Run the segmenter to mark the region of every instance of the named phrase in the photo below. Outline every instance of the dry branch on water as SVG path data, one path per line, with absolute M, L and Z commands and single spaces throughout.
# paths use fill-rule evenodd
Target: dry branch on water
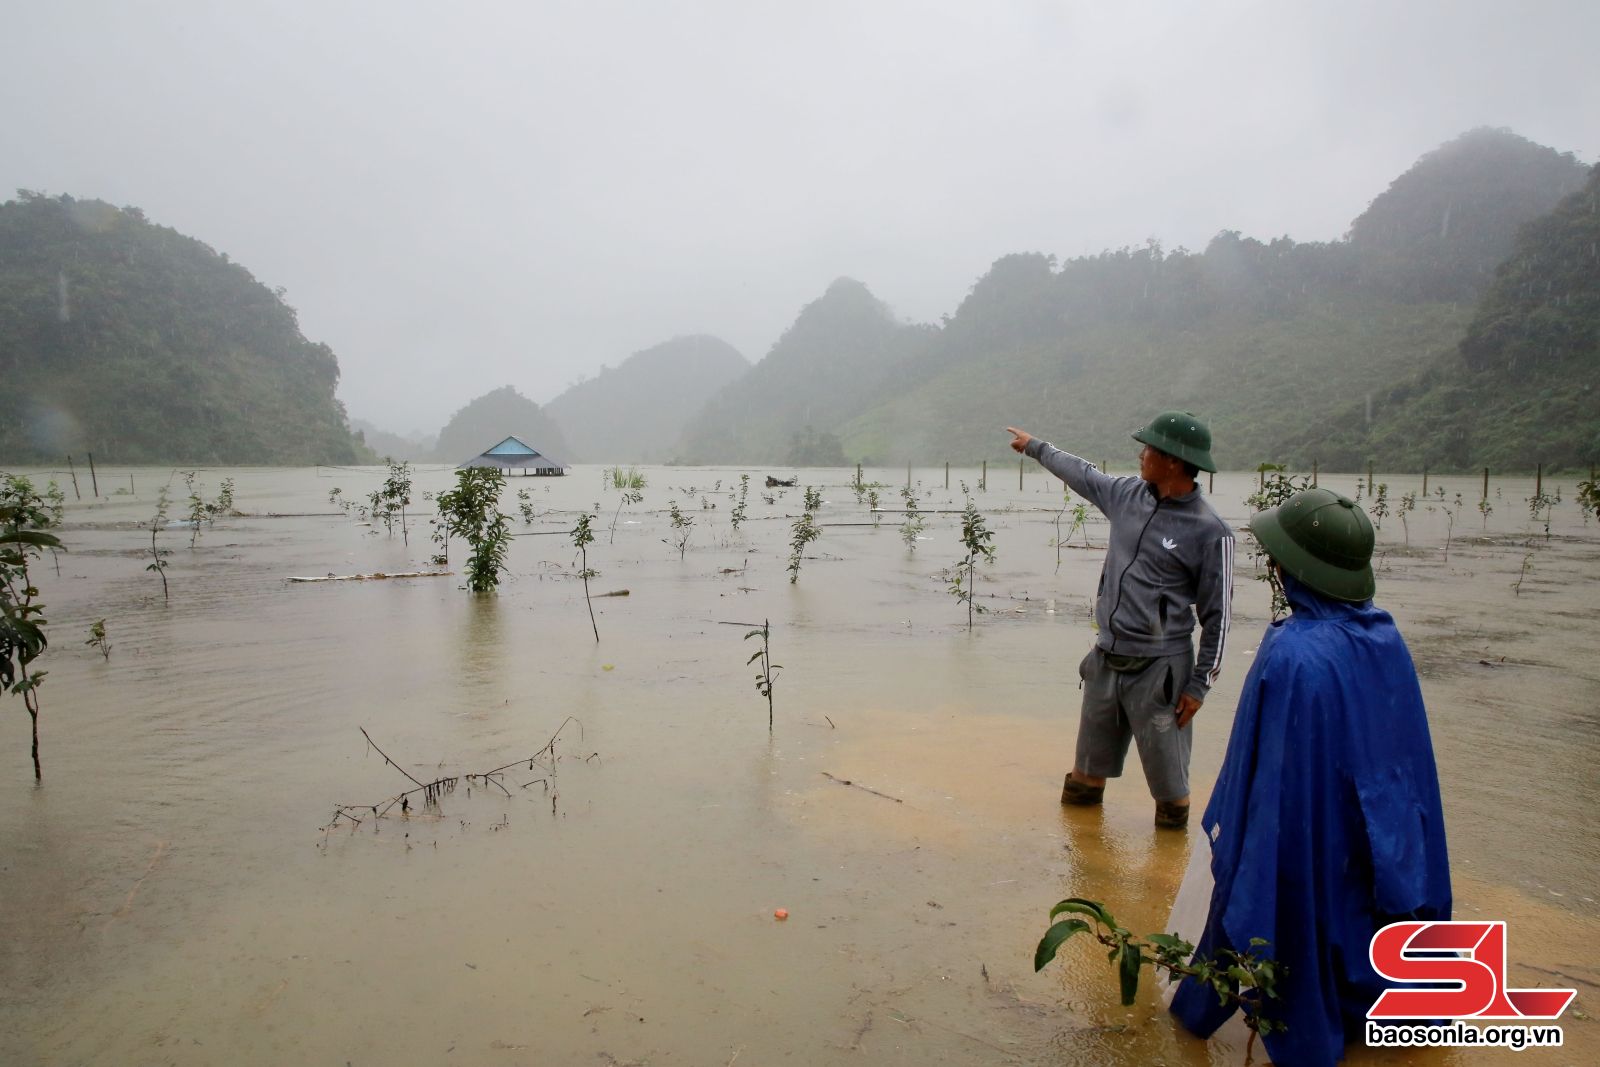
M 903 803 L 902 799 L 879 791 L 851 780 L 839 778 L 823 770 L 822 775 L 830 780 L 847 787 L 852 787 L 897 803 Z
M 542 783 L 555 815 L 559 793 L 550 784 L 561 756 L 557 752 L 559 738 L 569 724 L 576 724 L 583 740 L 583 724 L 573 716 L 568 716 L 542 748 L 529 757 L 517 759 L 486 771 L 455 775 L 443 775 L 424 782 L 408 771 L 376 743 L 364 727 L 359 728 L 369 747 L 412 783 L 414 787 L 373 804 L 337 804 L 333 817 L 322 830 L 331 832 L 342 820 L 359 827 L 367 818 L 382 819 L 398 804 L 402 816 L 410 816 L 413 809 L 411 799 L 421 793 L 421 809 L 436 814 L 443 797 L 453 794 L 461 783 L 466 782 L 469 797 L 472 784 L 497 787 L 508 798 L 516 795 L 505 785 L 506 772 L 526 765 L 528 771 L 543 770 L 545 775 L 517 785 L 520 790 Z M 584 757 L 585 762 L 598 758 L 598 752 Z

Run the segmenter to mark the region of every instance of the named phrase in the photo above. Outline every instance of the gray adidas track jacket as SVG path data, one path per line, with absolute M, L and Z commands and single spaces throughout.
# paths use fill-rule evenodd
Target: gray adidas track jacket
M 1154 487 L 1139 477 L 1110 477 L 1082 459 L 1034 437 L 1025 452 L 1107 516 L 1110 523 L 1109 547 L 1100 579 L 1096 609 L 1100 649 L 1132 656 L 1163 656 L 1193 649 L 1192 635 L 1198 613 L 1202 634 L 1195 667 L 1185 692 L 1203 701 L 1219 673 L 1231 619 L 1234 533 L 1196 489 L 1183 496 L 1158 499 Z

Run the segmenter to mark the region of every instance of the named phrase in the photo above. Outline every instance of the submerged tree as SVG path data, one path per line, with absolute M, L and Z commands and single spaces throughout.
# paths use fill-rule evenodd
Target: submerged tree
M 590 593 L 589 580 L 593 577 L 598 576 L 599 572 L 590 568 L 587 562 L 587 546 L 595 540 L 591 527 L 591 523 L 595 516 L 589 513 L 583 513 L 579 518 L 576 526 L 570 533 L 573 543 L 580 553 L 580 568 L 579 575 L 583 582 L 585 597 L 595 638 L 598 644 L 599 639 L 597 625 L 595 621 Z
M 474 592 L 490 592 L 498 586 L 501 574 L 506 570 L 505 559 L 509 548 L 510 536 L 507 517 L 498 510 L 498 498 L 504 486 L 504 475 L 496 468 L 471 467 L 458 470 L 456 488 L 439 494 L 436 501 L 447 533 L 463 538 L 469 544 L 470 553 L 466 565 L 468 589 Z
M 669 539 L 663 539 L 663 543 L 667 543 L 678 550 L 680 554 L 680 562 L 684 557 L 687 545 L 692 535 L 694 522 L 693 518 L 684 514 L 675 500 L 670 502 L 669 508 L 671 529 L 671 535 Z
M 162 485 L 159 490 L 156 510 L 150 522 L 152 562 L 144 569 L 157 573 L 162 582 L 164 603 L 170 601 L 169 588 L 165 573 L 167 563 L 157 545 L 157 537 L 160 530 L 165 526 L 170 502 L 168 486 Z
M 761 665 L 760 669 L 755 675 L 755 683 L 758 691 L 768 704 L 769 714 L 769 734 L 773 728 L 773 687 L 776 676 L 775 672 L 781 670 L 781 666 L 771 662 L 770 653 L 770 619 L 764 619 L 762 626 L 747 632 L 743 640 L 750 640 L 759 636 L 762 646 L 747 659 L 747 666 L 759 660 Z
M 924 527 L 924 520 L 919 510 L 914 491 L 908 486 L 900 490 L 905 505 L 905 519 L 901 526 L 901 537 L 909 551 L 914 552 L 917 540 Z
M 411 502 L 412 481 L 409 463 L 405 462 L 396 463 L 391 460 L 388 464 L 389 473 L 378 494 L 378 500 L 381 506 L 381 516 L 391 537 L 393 524 L 397 515 L 401 526 L 404 543 L 409 544 L 406 509 Z
M 822 528 L 816 524 L 811 503 L 814 491 L 810 486 L 806 486 L 806 509 L 795 522 L 794 529 L 789 538 L 789 584 L 793 585 L 800 580 L 800 561 L 805 555 L 806 546 L 822 536 Z M 822 507 L 821 494 L 817 493 L 816 507 Z
M 968 495 L 963 513 L 962 530 L 962 543 L 966 550 L 965 556 L 957 563 L 949 587 L 951 594 L 967 605 L 969 633 L 972 629 L 974 611 L 981 613 L 986 610 L 975 602 L 977 563 L 980 558 L 992 564 L 996 549 L 990 544 L 993 535 L 972 499 Z M 962 488 L 965 493 L 966 487 L 964 482 Z
M 1246 503 L 1255 512 L 1265 511 L 1279 506 L 1297 493 L 1310 487 L 1310 477 L 1304 475 L 1296 476 L 1287 474 L 1284 465 L 1261 463 L 1257 469 L 1260 479 L 1258 490 L 1246 498 Z M 1270 562 L 1270 556 L 1252 536 L 1251 558 L 1256 570 L 1255 579 L 1268 583 L 1271 593 L 1271 610 L 1274 619 L 1289 612 L 1290 605 L 1275 567 L 1262 565 Z M 1387 485 L 1379 485 L 1376 508 L 1383 508 L 1381 514 L 1387 514 L 1386 495 Z
M 47 672 L 30 670 L 30 666 L 47 647 L 43 604 L 38 602 L 39 590 L 34 586 L 29 567 L 30 559 L 45 550 L 61 549 L 59 540 L 45 530 L 53 524 L 48 507 L 26 478 L 8 475 L 0 485 L 0 689 L 21 696 L 32 723 L 32 756 L 36 780 L 42 780 L 38 732 L 39 705 L 38 689 Z

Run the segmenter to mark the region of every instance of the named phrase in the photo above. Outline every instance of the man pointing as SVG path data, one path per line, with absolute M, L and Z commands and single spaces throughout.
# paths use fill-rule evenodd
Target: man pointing
M 1202 496 L 1194 477 L 1199 470 L 1214 472 L 1209 428 L 1191 413 L 1164 411 L 1132 437 L 1142 443 L 1139 477 L 1110 477 L 1085 461 L 1011 426 L 1012 448 L 1031 457 L 1106 515 L 1110 523 L 1109 547 L 1099 583 L 1096 607 L 1098 641 L 1080 665 L 1083 699 L 1073 769 L 1064 782 L 1062 804 L 1089 805 L 1101 803 L 1106 779 L 1120 776 L 1130 741 L 1136 742 L 1149 789 L 1156 802 L 1156 826 L 1183 830 L 1189 815 L 1189 769 L 1193 721 L 1219 672 L 1230 622 L 1234 534 Z M 1197 620 L 1203 631 L 1197 657 L 1192 635 Z

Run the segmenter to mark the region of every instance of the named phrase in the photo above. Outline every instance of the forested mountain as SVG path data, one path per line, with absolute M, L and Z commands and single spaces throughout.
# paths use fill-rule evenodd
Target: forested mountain
M 1502 262 L 1459 343 L 1436 356 L 1422 372 L 1374 398 L 1370 426 L 1365 404 L 1351 407 L 1320 434 L 1298 436 L 1290 458 L 1319 454 L 1347 466 L 1369 458 L 1388 468 L 1528 470 L 1537 463 L 1577 470 L 1600 461 L 1600 168 L 1591 168 L 1587 183 L 1548 214 L 1523 227 L 1511 255 Z
M 279 464 L 351 463 L 368 457 L 348 429 L 344 410 L 333 394 L 340 374 L 333 351 L 302 336 L 294 310 L 241 266 L 194 239 L 149 222 L 138 209 L 26 192 L 0 206 L 0 456 L 12 462 L 58 460 L 70 452 L 93 451 L 102 461 Z
M 557 423 L 574 451 L 568 462 L 663 462 L 674 457 L 672 449 L 687 423 L 715 393 L 749 370 L 751 364 L 736 349 L 715 337 L 699 335 L 677 338 L 636 353 L 614 369 L 602 367 L 598 376 L 575 385 L 545 405 L 544 412 Z
M 538 405 L 507 385 L 476 398 L 454 413 L 439 435 L 434 457 L 437 461 L 458 464 L 474 458 L 512 434 L 553 461 L 565 464 L 572 463 L 567 443 L 558 426 Z
M 904 374 L 900 393 L 842 427 L 846 453 L 875 459 L 971 462 L 1005 455 L 1005 425 L 1021 425 L 1057 444 L 1127 471 L 1137 450 L 1128 435 L 1162 408 L 1202 412 L 1213 425 L 1218 462 L 1231 467 L 1252 466 L 1275 455 L 1278 441 L 1302 428 L 1308 410 L 1341 405 L 1371 381 L 1392 382 L 1412 358 L 1457 338 L 1469 312 L 1448 304 L 1411 305 L 1355 295 L 1348 286 L 1349 260 L 1342 246 L 1302 245 L 1282 238 L 1266 244 L 1227 232 L 1201 253 L 1167 252 L 1155 245 L 1071 261 L 1056 272 L 1044 256 L 999 262 L 942 332 L 929 354 L 946 368 L 932 377 Z M 1007 276 L 1006 300 L 990 291 L 998 274 Z
M 819 463 L 842 457 L 828 435 L 885 392 L 893 369 L 918 354 L 934 331 L 930 328 L 897 323 L 887 307 L 860 282 L 841 277 L 820 298 L 808 304 L 760 363 L 714 396 L 684 432 L 679 454 L 685 462 Z
M 1429 153 L 1396 180 L 1352 224 L 1347 240 L 1359 257 L 1362 281 L 1379 295 L 1408 300 L 1475 301 L 1510 250 L 1519 226 L 1550 211 L 1559 200 L 1584 184 L 1584 169 L 1570 156 L 1536 144 L 1506 130 L 1479 127 Z
M 884 315 L 866 317 L 875 338 L 895 337 L 890 353 L 841 378 L 833 369 L 853 363 L 849 319 L 800 347 L 788 336 L 691 427 L 686 457 L 780 461 L 797 428 L 809 423 L 818 435 L 837 435 L 847 462 L 969 462 L 1008 455 L 1003 425 L 1021 425 L 1061 445 L 1127 471 L 1137 449 L 1127 435 L 1164 407 L 1193 410 L 1212 421 L 1219 463 L 1236 468 L 1284 458 L 1295 445 L 1316 439 L 1326 414 L 1387 391 L 1457 344 L 1473 317 L 1473 303 L 1511 248 L 1517 230 L 1584 183 L 1587 170 L 1574 159 L 1502 130 L 1475 130 L 1428 154 L 1373 201 L 1342 241 L 1303 243 L 1282 236 L 1265 242 L 1227 230 L 1200 252 L 1166 251 L 1158 242 L 1058 263 L 1050 256 L 1023 253 L 998 260 L 941 328 L 896 326 Z M 790 333 L 795 334 L 826 298 L 807 308 Z M 729 426 L 721 453 L 708 447 Z

